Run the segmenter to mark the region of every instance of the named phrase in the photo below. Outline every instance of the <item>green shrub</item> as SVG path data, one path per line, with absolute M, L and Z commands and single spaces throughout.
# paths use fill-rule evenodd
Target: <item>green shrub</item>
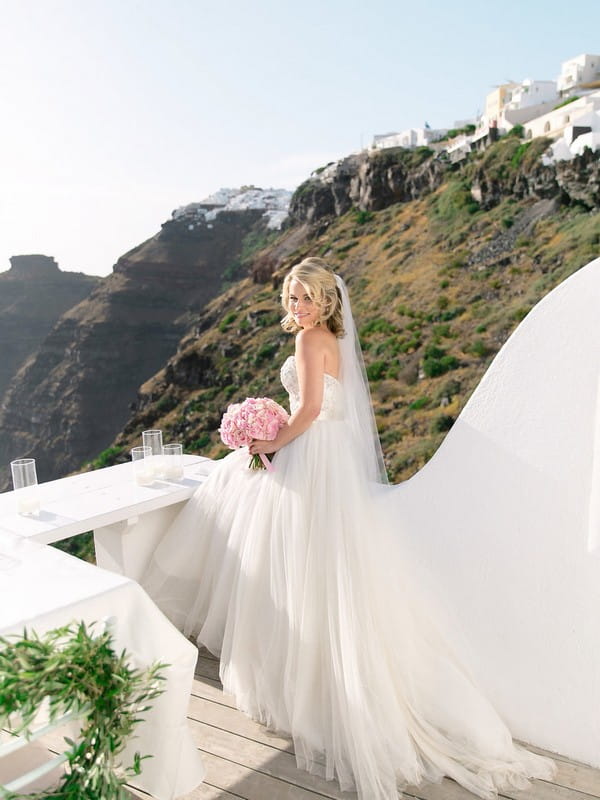
M 279 312 L 273 312 L 264 314 L 260 314 L 256 319 L 256 323 L 257 327 L 269 327 L 278 324 L 280 321 L 280 316 Z
M 416 335 L 407 340 L 401 340 L 399 344 L 399 348 L 400 352 L 405 353 L 413 351 L 417 349 L 421 346 L 422 340 Z
M 370 381 L 376 381 L 380 380 L 385 376 L 387 368 L 387 362 L 382 360 L 378 360 L 373 362 L 366 368 L 367 376 Z
M 580 96 L 575 95 L 567 99 L 553 107 L 553 110 L 555 110 L 565 106 L 581 98 L 580 97 Z
M 426 396 L 422 396 L 415 400 L 408 406 L 410 410 L 419 410 L 427 406 L 431 402 L 430 398 Z
M 469 352 L 478 357 L 486 357 L 489 353 L 489 349 L 483 340 L 479 339 L 473 343 L 469 349 Z
M 270 360 L 276 353 L 278 349 L 278 343 L 265 343 L 260 347 L 256 353 L 254 360 L 255 365 L 259 365 L 265 361 Z
M 397 307 L 396 312 L 400 315 L 407 316 L 413 319 L 416 315 L 414 311 L 405 305 L 402 304 Z
M 100 469 L 114 464 L 119 456 L 124 452 L 125 448 L 121 446 L 113 446 L 102 451 L 91 463 L 92 470 Z
M 455 418 L 449 415 L 441 415 L 436 417 L 432 424 L 431 429 L 433 433 L 439 433 L 446 432 L 451 429 L 455 421 Z
M 205 432 L 192 441 L 186 446 L 186 450 L 188 449 L 193 452 L 201 451 L 209 445 L 211 440 L 209 433 Z
M 425 351 L 423 362 L 423 369 L 425 376 L 430 378 L 439 376 L 459 366 L 458 360 L 455 356 L 446 354 L 445 350 L 433 344 L 429 344 Z
M 438 338 L 440 337 L 445 338 L 451 338 L 452 336 L 450 325 L 446 323 L 442 324 L 434 325 L 433 332 L 435 337 Z
M 508 133 L 508 136 L 511 136 L 519 138 L 523 138 L 525 133 L 524 126 L 520 124 L 515 124 Z
M 397 329 L 385 319 L 377 318 L 371 320 L 360 329 L 360 336 L 362 337 L 370 335 L 372 333 L 394 333 Z
M 527 151 L 531 145 L 531 141 L 527 141 L 520 144 L 518 148 L 515 151 L 511 158 L 511 165 L 517 168 L 520 166 Z
M 73 537 L 53 543 L 52 546 L 60 550 L 95 565 L 96 561 L 94 539 L 93 531 L 89 531 Z
M 170 395 L 165 395 L 159 399 L 156 405 L 157 410 L 163 414 L 167 413 L 177 406 L 178 400 L 174 396 Z
M 510 315 L 510 319 L 514 321 L 518 322 L 522 321 L 529 312 L 531 310 L 530 307 L 520 307 L 513 311 Z
M 375 217 L 372 211 L 364 210 L 357 209 L 355 212 L 354 217 L 357 224 L 362 225 L 370 221 Z
M 225 316 L 222 320 L 219 325 L 219 329 L 221 332 L 225 332 L 237 318 L 237 312 L 231 312 Z

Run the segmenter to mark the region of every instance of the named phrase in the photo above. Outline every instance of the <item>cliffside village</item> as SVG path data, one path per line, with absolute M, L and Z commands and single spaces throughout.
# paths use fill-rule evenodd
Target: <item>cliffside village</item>
M 544 135 L 554 141 L 543 157 L 545 164 L 571 159 L 586 147 L 600 149 L 600 55 L 582 54 L 563 63 L 557 80 L 535 80 L 528 78 L 519 83 L 513 82 L 502 84 L 486 96 L 484 113 L 478 118 L 457 121 L 451 129 L 433 129 L 427 126 L 375 136 L 369 151 L 398 147 L 411 148 L 426 146 L 438 152 L 445 152 L 452 162 L 459 162 L 474 150 L 483 149 L 490 143 L 517 126 L 521 126 L 523 137 L 527 140 Z M 185 223 L 190 232 L 198 228 L 212 228 L 216 216 L 225 210 L 262 209 L 269 228 L 278 229 L 287 215 L 292 192 L 282 189 L 262 189 L 252 186 L 245 186 L 238 189 L 222 189 L 200 202 L 188 204 L 173 211 L 172 219 Z M 315 171 L 312 175 L 326 181 L 336 172 L 337 161 Z
M 561 71 L 556 80 L 535 80 L 528 78 L 519 83 L 513 82 L 500 85 L 486 96 L 484 112 L 478 119 L 457 121 L 452 129 L 433 129 L 428 126 L 375 136 L 371 148 L 375 150 L 396 147 L 413 148 L 423 146 L 446 152 L 452 161 L 461 161 L 471 151 L 484 148 L 488 143 L 520 124 L 525 140 L 545 136 L 553 140 L 552 146 L 544 156 L 545 163 L 570 159 L 588 147 L 593 150 L 600 148 L 600 54 L 583 54 L 562 63 Z

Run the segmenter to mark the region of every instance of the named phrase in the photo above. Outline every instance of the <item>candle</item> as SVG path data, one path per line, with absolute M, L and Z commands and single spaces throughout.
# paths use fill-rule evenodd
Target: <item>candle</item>
M 40 502 L 37 493 L 25 492 L 21 491 L 16 491 L 17 497 L 17 513 L 25 515 L 30 515 L 37 514 L 40 510 Z
M 168 464 L 165 468 L 164 473 L 164 477 L 170 479 L 177 480 L 183 477 L 183 468 L 178 464 Z
M 147 466 L 142 464 L 140 467 L 136 467 L 135 474 L 135 479 L 137 484 L 143 486 L 149 485 L 153 483 L 154 479 L 154 471 Z

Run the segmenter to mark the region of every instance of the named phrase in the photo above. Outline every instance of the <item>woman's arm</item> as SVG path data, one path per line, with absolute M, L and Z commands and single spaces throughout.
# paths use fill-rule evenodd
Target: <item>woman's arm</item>
M 299 332 L 296 337 L 296 367 L 298 378 L 300 394 L 300 405 L 273 441 L 255 440 L 249 447 L 249 453 L 272 453 L 278 450 L 306 431 L 319 414 L 322 405 L 325 364 L 325 351 L 323 339 L 323 331 L 313 328 Z

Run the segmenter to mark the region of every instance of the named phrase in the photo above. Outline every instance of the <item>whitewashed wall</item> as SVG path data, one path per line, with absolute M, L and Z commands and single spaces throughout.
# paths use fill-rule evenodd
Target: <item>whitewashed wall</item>
M 542 136 L 556 136 L 562 133 L 567 125 L 577 124 L 578 118 L 600 109 L 600 90 L 580 98 L 567 105 L 531 120 L 525 126 L 527 138 Z
M 422 582 L 432 587 L 464 629 L 466 653 L 473 673 L 516 737 L 600 768 L 600 259 L 595 260 L 555 289 L 534 308 L 502 348 L 436 455 L 416 476 L 388 492 L 406 552 Z

